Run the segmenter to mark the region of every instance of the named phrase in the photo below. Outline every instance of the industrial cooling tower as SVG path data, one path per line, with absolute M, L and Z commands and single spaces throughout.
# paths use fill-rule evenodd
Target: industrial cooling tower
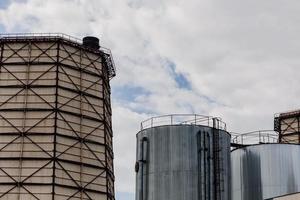
M 230 135 L 226 132 L 224 123 L 220 119 L 197 115 L 170 115 L 166 116 L 155 117 L 142 122 L 141 130 L 137 135 L 137 160 L 135 169 L 137 173 L 136 178 L 136 200 L 197 200 L 201 199 L 206 200 L 231 200 L 230 173 Z
M 114 66 L 110 52 L 103 48 L 99 48 L 99 39 L 92 37 L 87 37 L 82 41 L 63 34 L 22 34 L 18 35 L 0 35 L 0 200 L 65 200 L 69 199 L 92 200 L 114 200 L 114 185 L 110 89 L 109 81 L 115 74 Z

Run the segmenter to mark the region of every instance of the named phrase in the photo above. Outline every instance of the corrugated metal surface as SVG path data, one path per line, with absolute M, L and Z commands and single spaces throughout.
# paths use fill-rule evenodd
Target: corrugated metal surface
M 282 144 L 265 144 L 261 145 L 249 146 L 235 150 L 231 153 L 232 167 L 232 172 L 233 200 L 262 200 L 295 193 L 300 192 L 300 172 L 299 168 L 300 164 L 300 145 Z
M 136 188 L 136 200 L 184 200 L 213 199 L 214 192 L 213 189 L 213 183 L 214 177 L 213 173 L 212 150 L 212 128 L 203 126 L 185 125 L 170 125 L 151 128 L 140 131 L 137 135 L 137 161 L 139 161 L 139 172 L 137 173 Z M 220 165 L 222 169 L 220 172 L 221 182 L 220 184 L 222 189 L 221 200 L 230 200 L 230 137 L 228 133 L 220 130 L 219 134 L 220 138 L 219 142 L 220 150 Z
M 113 178 L 113 165 L 111 119 L 109 75 L 100 52 L 95 52 L 84 49 L 80 44 L 74 43 L 59 37 L 17 37 L 13 38 L 0 38 L 0 172 L 0 199 L 14 200 L 21 199 L 27 200 L 34 199 L 50 200 L 71 199 L 114 199 Z

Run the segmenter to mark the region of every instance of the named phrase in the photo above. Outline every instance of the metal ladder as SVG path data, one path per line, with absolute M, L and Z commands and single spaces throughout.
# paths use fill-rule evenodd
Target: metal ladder
M 213 146 L 213 164 L 214 184 L 214 200 L 222 200 L 222 194 L 224 191 L 224 171 L 223 166 L 224 166 L 222 154 L 222 150 L 220 144 L 221 143 L 222 145 L 222 137 L 220 137 L 219 130 L 219 119 L 215 118 L 213 118 L 213 142 L 212 140 Z
M 211 139 L 209 133 L 204 131 L 199 131 L 197 134 L 198 157 L 198 199 L 201 200 L 210 200 L 211 198 L 211 154 L 210 143 Z

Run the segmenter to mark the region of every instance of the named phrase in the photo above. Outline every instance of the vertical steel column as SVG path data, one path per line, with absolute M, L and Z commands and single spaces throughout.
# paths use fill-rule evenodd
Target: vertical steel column
M 59 74 L 60 52 L 59 54 L 60 48 L 60 40 L 58 40 L 57 42 L 57 46 L 56 65 L 56 74 L 55 95 L 55 105 L 54 130 L 54 139 L 53 156 L 52 160 L 53 164 L 52 185 L 52 200 L 55 200 L 55 187 L 56 169 L 56 162 L 57 160 L 56 155 L 57 131 L 58 110 L 58 90 Z
M 107 120 L 109 120 L 109 123 L 112 124 L 111 117 L 111 116 L 107 109 L 111 110 L 110 99 L 111 91 L 110 93 L 109 78 L 109 68 L 107 59 L 109 59 L 103 53 L 101 57 L 102 69 L 102 87 L 103 105 L 104 121 L 103 119 L 104 127 L 104 142 L 106 146 L 105 149 L 105 160 L 107 173 L 107 177 L 106 182 L 107 182 L 106 187 L 109 200 L 114 200 L 113 194 L 112 196 L 113 191 L 109 191 L 109 189 L 113 189 L 109 182 L 110 179 L 113 179 L 113 175 L 112 172 L 109 167 L 107 157 L 110 156 L 113 160 L 112 149 L 108 148 L 109 146 L 107 139 L 108 136 L 112 138 L 111 131 L 111 126 L 108 126 Z M 107 94 L 104 94 L 106 90 Z M 112 166 L 113 168 L 113 164 L 112 162 Z M 108 98 L 109 100 L 106 99 Z M 108 112 L 108 117 L 107 115 Z
M 106 106 L 105 91 L 104 93 L 105 87 L 106 86 L 105 83 L 106 83 L 105 76 L 105 72 L 104 68 L 106 67 L 106 62 L 102 62 L 106 59 L 103 57 L 105 56 L 101 57 L 102 67 L 101 71 L 102 73 L 102 88 L 103 106 L 103 114 L 104 132 L 104 144 L 107 145 L 107 131 L 106 114 Z M 105 149 L 105 159 L 106 177 L 106 193 L 109 194 L 109 188 L 108 186 L 109 182 L 108 177 L 109 179 L 109 170 L 107 156 L 108 156 L 107 147 Z M 111 199 L 108 195 L 108 199 L 110 200 Z
M 84 186 L 83 185 L 82 175 L 83 171 L 83 140 L 82 129 L 83 113 L 82 109 L 83 109 L 82 95 L 84 94 L 80 93 L 80 164 L 80 185 L 83 189 Z M 80 60 L 79 67 L 80 79 L 80 91 L 83 91 L 82 80 L 82 49 L 80 49 Z M 83 198 L 83 191 L 80 191 L 80 199 L 82 200 Z
M 21 187 L 20 183 L 22 182 L 22 170 L 23 162 L 22 157 L 23 159 L 24 144 L 26 125 L 27 107 L 28 89 L 29 91 L 28 85 L 29 87 L 29 79 L 30 67 L 31 55 L 31 51 L 32 45 L 30 41 L 28 43 L 28 61 L 26 67 L 26 77 L 25 75 L 26 82 L 24 92 L 25 92 L 24 97 L 23 113 L 22 126 L 22 130 L 20 140 L 21 140 L 20 149 L 19 168 L 18 173 L 19 177 L 18 182 L 18 199 L 21 199 L 20 192 L 21 194 Z
M 297 120 L 297 127 L 298 125 L 297 129 L 298 137 L 298 142 L 296 143 L 300 144 L 300 119 L 298 118 L 300 118 L 298 115 Z
M 0 61 L 0 74 L 2 72 L 2 68 L 3 62 L 3 60 L 2 62 L 3 58 L 4 45 L 1 40 L 0 42 L 1 48 Z

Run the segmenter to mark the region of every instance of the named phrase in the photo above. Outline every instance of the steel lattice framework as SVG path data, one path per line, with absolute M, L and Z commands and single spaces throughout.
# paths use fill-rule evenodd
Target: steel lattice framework
M 279 143 L 293 143 L 300 144 L 300 110 L 294 110 L 296 111 L 292 111 L 283 113 L 275 114 L 274 121 L 274 130 L 278 132 L 279 134 Z
M 19 200 L 55 200 L 83 199 L 92 200 L 114 200 L 114 185 L 113 162 L 110 88 L 109 81 L 115 74 L 114 66 L 111 55 L 102 49 L 95 50 L 84 47 L 81 43 L 61 35 L 18 35 L 16 36 L 0 36 L 0 186 L 0 199 Z

